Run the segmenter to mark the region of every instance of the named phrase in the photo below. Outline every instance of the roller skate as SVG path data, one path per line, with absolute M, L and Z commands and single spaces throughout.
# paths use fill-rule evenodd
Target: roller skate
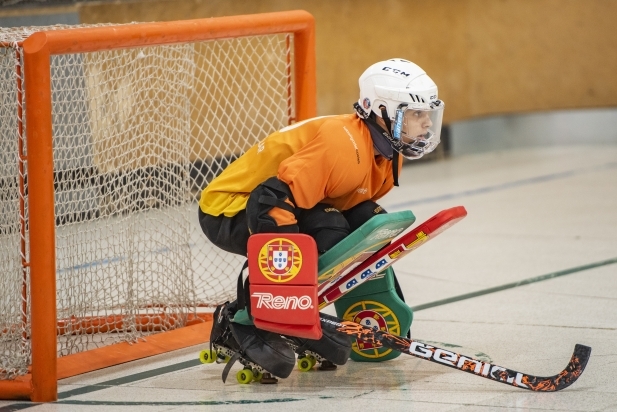
M 226 303 L 217 307 L 213 316 L 213 325 L 210 338 L 210 349 L 200 352 L 200 360 L 204 363 L 227 363 L 223 371 L 222 378 L 224 383 L 232 366 L 237 360 L 245 367 L 236 374 L 237 381 L 242 384 L 247 384 L 256 381 L 266 384 L 278 383 L 278 378 L 287 378 L 295 365 L 295 354 L 289 346 L 279 335 L 259 329 L 252 325 L 245 325 L 231 322 L 236 310 L 235 303 Z
M 304 371 L 312 370 L 315 365 L 319 363 L 318 370 L 335 370 L 338 365 L 344 365 L 349 358 L 351 352 L 352 340 L 350 336 L 342 335 L 322 328 L 322 338 L 318 340 L 314 340 L 288 336 L 283 337 L 298 356 L 297 362 L 299 370 Z M 324 314 L 320 314 L 320 317 L 336 319 L 328 315 Z

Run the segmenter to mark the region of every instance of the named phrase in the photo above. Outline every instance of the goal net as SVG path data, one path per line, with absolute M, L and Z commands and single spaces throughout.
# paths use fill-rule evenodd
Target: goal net
M 51 80 L 57 334 L 57 357 L 61 357 L 119 342 L 136 342 L 148 335 L 182 327 L 198 319 L 200 313 L 235 296 L 235 281 L 244 258 L 223 252 L 211 244 L 203 234 L 197 218 L 199 192 L 229 164 L 259 140 L 295 120 L 294 33 L 290 32 L 158 45 L 153 45 L 51 56 Z M 37 234 L 30 231 L 29 171 L 28 156 L 29 141 L 26 93 L 28 85 L 24 75 L 23 40 L 36 31 L 74 29 L 67 26 L 0 29 L 0 273 L 0 380 L 27 374 L 31 359 L 30 241 Z

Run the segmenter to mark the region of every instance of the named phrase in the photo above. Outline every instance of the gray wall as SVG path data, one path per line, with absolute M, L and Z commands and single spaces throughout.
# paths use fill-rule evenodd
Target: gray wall
M 529 147 L 567 145 L 617 145 L 617 109 L 586 109 L 578 110 L 505 115 L 454 122 L 450 124 L 451 142 L 450 154 L 454 156 L 487 151 Z

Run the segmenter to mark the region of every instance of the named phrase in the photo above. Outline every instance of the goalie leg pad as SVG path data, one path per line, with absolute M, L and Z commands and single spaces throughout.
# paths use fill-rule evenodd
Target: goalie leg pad
M 298 221 L 300 232 L 307 234 L 314 238 L 317 245 L 318 254 L 324 253 L 351 233 L 349 224 L 341 212 L 329 205 L 322 203 L 318 203 L 314 208 L 302 210 L 299 216 Z
M 318 304 L 317 285 L 317 249 L 313 238 L 305 234 L 281 234 L 264 233 L 252 235 L 249 239 L 248 246 L 249 289 L 250 293 L 246 302 L 255 326 L 261 329 L 281 334 L 311 339 L 320 339 L 322 335 Z
M 339 318 L 366 326 L 389 332 L 399 336 L 407 336 L 413 319 L 413 313 L 411 309 L 403 300 L 392 268 L 390 267 L 354 289 L 339 299 L 334 303 L 337 315 Z M 358 361 L 367 361 L 372 362 L 389 360 L 399 356 L 400 352 L 376 346 L 357 340 L 352 345 L 351 359 Z

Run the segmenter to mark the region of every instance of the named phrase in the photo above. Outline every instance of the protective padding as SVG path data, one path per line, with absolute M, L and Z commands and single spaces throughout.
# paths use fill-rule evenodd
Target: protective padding
M 253 235 L 249 238 L 248 248 L 250 303 L 250 311 L 254 323 L 258 328 L 278 333 L 312 339 L 319 339 L 322 335 L 317 296 L 317 250 L 314 239 L 305 234 L 286 234 L 265 233 Z
M 368 200 L 358 204 L 350 209 L 346 210 L 343 214 L 350 227 L 352 231 L 360 227 L 374 216 L 380 214 L 386 214 L 387 212 L 383 207 L 376 203 L 370 200 Z
M 246 205 L 247 223 L 251 234 L 266 233 L 296 233 L 300 230 L 297 225 L 278 226 L 276 220 L 267 214 L 274 206 L 290 212 L 294 213 L 294 207 L 285 201 L 291 201 L 293 204 L 293 197 L 289 186 L 275 177 L 271 177 L 256 187 L 251 193 Z
M 348 236 L 333 247 L 327 252 L 319 257 L 318 265 L 319 271 L 319 281 L 324 287 L 326 281 L 336 279 L 341 273 L 346 272 L 370 256 L 385 245 L 415 222 L 415 217 L 411 211 L 406 210 L 392 213 L 375 215 Z
M 254 323 L 248 314 L 248 310 L 246 309 L 247 308 L 240 310 L 235 314 L 233 318 L 233 322 L 245 325 L 254 325 Z
M 380 273 L 376 277 L 360 285 L 334 303 L 338 318 L 350 321 L 389 332 L 399 336 L 407 336 L 413 319 L 413 313 L 411 309 L 398 295 L 396 291 L 394 273 L 391 267 Z M 374 346 L 368 343 L 357 340 L 352 344 L 351 360 L 357 361 L 378 362 L 393 359 L 399 356 L 399 352 L 384 348 Z
M 324 253 L 346 237 L 351 232 L 350 227 L 346 219 L 340 211 L 327 204 L 321 203 L 310 209 L 302 211 L 298 220 L 300 232 L 307 234 L 315 239 L 319 253 Z

